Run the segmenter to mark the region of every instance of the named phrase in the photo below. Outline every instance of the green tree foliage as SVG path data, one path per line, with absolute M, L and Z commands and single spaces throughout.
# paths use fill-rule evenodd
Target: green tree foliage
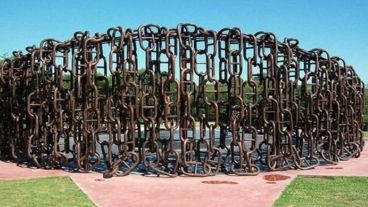
M 236 104 L 231 102 L 234 100 L 229 100 L 229 96 L 227 92 L 230 86 L 224 83 L 219 83 L 218 88 L 220 92 L 218 98 L 220 105 L 224 106 Z M 107 81 L 101 78 L 97 80 L 97 86 L 100 94 L 105 92 L 107 86 L 110 92 L 112 88 L 113 77 L 110 75 L 106 76 Z M 192 112 L 194 117 L 198 120 L 200 113 L 205 113 L 205 109 L 206 105 L 203 98 L 198 96 L 195 102 L 193 97 L 193 104 L 197 105 L 197 110 Z M 368 88 L 365 89 L 364 97 L 365 105 L 363 117 L 364 125 L 365 130 L 367 130 L 368 124 Z M 252 102 L 253 96 L 252 94 L 253 90 L 249 85 L 245 84 L 243 89 L 247 95 L 245 95 L 245 103 L 248 103 Z M 64 89 L 71 89 L 72 84 L 72 80 L 69 73 L 64 73 L 63 78 Z M 140 79 L 143 78 L 145 83 L 149 83 L 153 81 L 147 75 L 143 77 L 145 70 L 142 68 L 138 70 L 138 75 Z M 228 109 L 224 107 L 220 107 L 220 117 L 223 118 L 227 117 Z M 262 90 L 258 80 L 256 80 L 257 85 L 258 89 L 257 99 L 259 100 L 262 95 Z M 216 100 L 216 94 L 211 92 L 206 94 L 209 100 Z M 207 115 L 209 120 L 214 120 L 216 114 L 209 110 Z M 158 74 L 160 73 L 156 73 L 156 83 L 158 86 L 160 82 L 165 79 Z M 215 87 L 214 83 L 207 83 L 205 87 L 210 91 L 214 89 Z M 5 59 L 10 57 L 6 54 L 2 54 L 4 55 L 0 55 L 0 67 Z M 175 91 L 176 84 L 171 84 L 166 87 L 175 87 L 169 90 Z M 199 88 L 196 84 L 195 93 L 193 96 L 198 94 Z M 307 86 L 306 90 L 309 94 L 311 91 L 311 86 Z M 170 99 L 176 99 L 175 94 L 170 94 Z M 98 76 L 102 77 L 102 74 L 98 74 Z M 161 90 L 159 87 L 155 90 Z M 298 87 L 298 91 L 302 89 Z

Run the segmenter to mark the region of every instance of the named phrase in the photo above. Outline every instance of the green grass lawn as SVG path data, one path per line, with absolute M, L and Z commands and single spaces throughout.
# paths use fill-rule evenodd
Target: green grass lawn
M 359 177 L 337 176 L 338 177 L 330 176 L 299 176 L 293 180 L 287 188 L 283 191 L 281 196 L 274 204 L 275 207 L 282 207 L 286 206 L 289 207 L 293 206 L 297 207 L 302 206 L 307 206 L 340 207 L 338 206 L 345 207 L 368 206 L 368 177 Z
M 13 180 L 0 180 L 0 207 L 13 206 L 51 206 L 49 207 L 58 206 L 95 206 L 89 199 L 74 183 L 69 177 L 48 177 L 48 178 Z

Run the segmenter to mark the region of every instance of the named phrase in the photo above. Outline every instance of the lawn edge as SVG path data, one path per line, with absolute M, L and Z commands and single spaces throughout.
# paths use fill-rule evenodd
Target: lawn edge
M 272 207 L 274 207 L 274 205 L 279 198 L 280 198 L 282 194 L 287 188 L 299 175 L 292 175 L 288 181 L 289 181 L 284 187 L 281 191 L 279 191 L 277 196 L 276 197 L 276 198 L 273 202 L 271 206 Z
M 42 176 L 26 177 L 22 177 L 6 178 L 0 178 L 0 181 L 9 181 L 24 180 L 38 179 L 49 178 L 64 177 L 71 177 L 67 175 L 51 175 L 53 176 L 47 175 L 40 175 Z
M 98 207 L 99 206 L 101 206 L 97 201 L 93 199 L 87 191 L 71 176 L 68 176 L 76 185 L 91 201 L 94 205 Z

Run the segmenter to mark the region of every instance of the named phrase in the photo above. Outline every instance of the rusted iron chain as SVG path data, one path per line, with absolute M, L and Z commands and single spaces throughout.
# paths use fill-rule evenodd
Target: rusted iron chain
M 13 57 L 5 60 L 0 66 L 0 153 L 2 158 L 13 160 L 21 164 L 45 168 L 68 168 L 80 172 L 103 171 L 103 177 L 124 176 L 134 171 L 153 175 L 174 177 L 181 174 L 189 176 L 210 176 L 220 172 L 237 175 L 256 175 L 262 170 L 309 169 L 324 163 L 335 163 L 359 156 L 364 144 L 362 131 L 364 99 L 364 84 L 351 66 L 347 66 L 343 58 L 330 56 L 328 52 L 322 49 L 304 50 L 298 46 L 298 40 L 287 38 L 280 42 L 271 32 L 259 32 L 255 34 L 245 34 L 238 28 L 225 28 L 217 32 L 191 24 L 180 24 L 175 28 L 167 28 L 149 24 L 135 29 L 109 28 L 105 34 L 91 35 L 87 32 L 76 32 L 72 38 L 63 42 L 52 39 L 44 39 L 39 46 L 26 47 L 26 53 L 14 52 Z

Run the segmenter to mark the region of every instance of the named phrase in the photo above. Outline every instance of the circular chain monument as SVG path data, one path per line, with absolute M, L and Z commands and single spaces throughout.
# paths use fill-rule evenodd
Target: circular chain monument
M 14 57 L 4 60 L 0 67 L 0 153 L 3 159 L 9 159 L 21 164 L 43 168 L 67 168 L 78 172 L 103 171 L 104 178 L 128 175 L 131 171 L 172 177 L 183 174 L 189 176 L 209 176 L 221 172 L 238 175 L 256 175 L 263 170 L 310 169 L 321 164 L 335 163 L 359 156 L 364 144 L 362 131 L 364 99 L 364 85 L 352 67 L 347 65 L 342 58 L 330 56 L 328 52 L 322 49 L 304 50 L 298 46 L 298 40 L 286 38 L 279 42 L 273 33 L 265 32 L 245 34 L 238 28 L 225 28 L 217 32 L 190 24 L 180 24 L 174 29 L 149 24 L 135 29 L 109 28 L 106 34 L 91 35 L 87 32 L 76 32 L 72 38 L 64 42 L 52 39 L 45 39 L 37 46 L 26 47 L 26 53 L 14 52 Z

